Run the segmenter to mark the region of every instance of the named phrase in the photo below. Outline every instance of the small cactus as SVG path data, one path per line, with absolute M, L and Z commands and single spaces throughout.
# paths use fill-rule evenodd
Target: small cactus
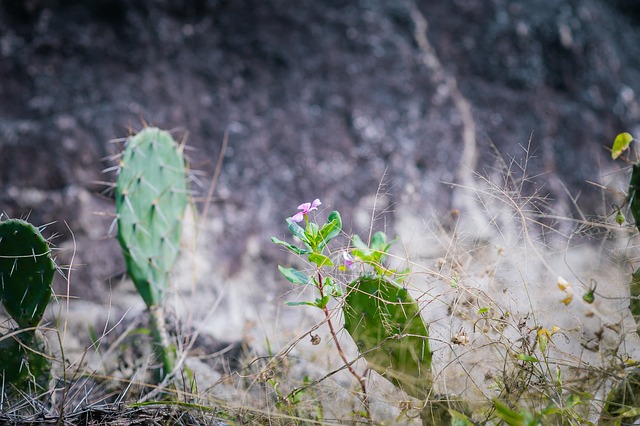
M 418 304 L 404 288 L 381 276 L 363 276 L 352 282 L 349 286 L 343 309 L 346 329 L 352 337 L 360 352 L 368 362 L 369 367 L 389 380 L 397 387 L 413 397 L 424 400 L 430 395 L 432 385 L 431 366 L 431 352 L 429 347 L 428 330 L 421 317 Z
M 25 221 L 17 219 L 10 219 L 0 223 L 0 298 L 6 310 L 18 325 L 17 332 L 8 334 L 4 336 L 0 335 L 0 373 L 3 383 L 9 383 L 20 392 L 36 392 L 37 388 L 46 389 L 51 376 L 51 364 L 46 355 L 46 339 L 34 329 L 40 322 L 51 296 L 51 285 L 56 268 L 51 256 L 49 244 L 37 228 Z
M 128 139 L 121 160 L 116 186 L 116 209 L 118 217 L 118 239 L 122 248 L 128 272 L 141 296 L 149 309 L 152 332 L 158 354 L 163 362 L 162 378 L 172 370 L 174 356 L 164 325 L 162 306 L 163 298 L 169 286 L 169 275 L 178 255 L 182 229 L 182 221 L 188 199 L 186 168 L 181 149 L 176 144 L 169 133 L 155 128 L 146 128 Z
M 34 327 L 40 322 L 51 296 L 51 284 L 55 270 L 55 265 L 51 257 L 49 245 L 38 229 L 26 221 L 15 219 L 11 219 L 0 222 L 0 297 L 6 310 L 16 322 L 20 328 Z
M 11 384 L 15 389 L 34 394 L 48 389 L 51 377 L 51 362 L 47 355 L 47 343 L 45 338 L 42 334 L 31 331 L 26 331 L 16 335 L 8 336 L 0 336 L 0 378 L 5 383 Z
M 127 140 L 127 144 L 122 156 L 116 189 L 116 208 L 118 216 L 118 238 L 124 253 L 128 272 L 141 296 L 148 306 L 159 305 L 168 286 L 168 276 L 178 256 L 182 225 L 182 220 L 187 203 L 187 189 L 186 172 L 182 154 L 169 133 L 155 128 L 147 128 Z

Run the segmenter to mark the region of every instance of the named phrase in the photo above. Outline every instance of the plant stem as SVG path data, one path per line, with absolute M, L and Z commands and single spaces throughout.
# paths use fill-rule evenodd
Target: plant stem
M 356 378 L 360 385 L 362 392 L 362 402 L 364 406 L 367 418 L 371 420 L 371 413 L 367 393 L 365 379 L 359 374 L 354 369 L 347 359 L 340 344 L 332 322 L 330 313 L 327 307 L 323 306 L 323 311 L 325 314 L 326 320 L 330 330 L 330 333 L 334 342 L 340 357 L 350 373 Z M 324 298 L 322 274 L 318 271 L 318 287 L 320 294 L 320 298 Z
M 151 333 L 154 347 L 154 351 L 162 363 L 162 367 L 157 370 L 157 375 L 158 383 L 162 382 L 166 376 L 172 373 L 175 362 L 175 351 L 170 343 L 165 323 L 163 310 L 161 306 L 157 305 L 153 305 L 149 307 Z

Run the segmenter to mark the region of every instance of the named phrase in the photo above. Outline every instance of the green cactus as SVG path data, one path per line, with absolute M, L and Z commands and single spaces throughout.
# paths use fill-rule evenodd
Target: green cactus
M 46 355 L 46 340 L 35 329 L 40 322 L 51 296 L 51 285 L 56 268 L 51 256 L 49 244 L 37 228 L 25 221 L 17 219 L 10 219 L 0 223 L 0 298 L 6 310 L 18 325 L 17 333 L 0 336 L 0 372 L 4 383 L 9 383 L 16 389 L 27 392 L 36 390 L 33 385 L 45 390 L 51 377 L 50 362 Z
M 42 334 L 31 331 L 26 331 L 16 335 L 8 336 L 0 336 L 0 379 L 5 383 L 11 384 L 13 388 L 19 391 L 35 394 L 49 388 L 49 382 L 51 378 L 51 362 L 47 355 L 47 342 Z
M 178 255 L 182 229 L 182 220 L 188 200 L 187 174 L 182 152 L 168 132 L 153 128 L 146 128 L 128 139 L 121 160 L 116 186 L 116 209 L 118 217 L 118 237 L 125 259 L 128 272 L 150 312 L 151 327 L 158 353 L 162 359 L 163 369 L 159 375 L 163 377 L 173 369 L 174 354 L 165 329 L 162 307 L 163 297 L 169 286 L 169 275 Z
M 36 326 L 40 321 L 51 297 L 51 284 L 55 270 L 48 243 L 37 228 L 25 221 L 17 219 L 10 219 L 0 223 L 0 279 L 1 291 L 0 296 L 5 309 L 13 318 L 20 328 L 27 328 Z
M 640 267 L 632 274 L 632 278 L 630 288 L 630 302 L 629 307 L 637 326 L 637 332 L 640 336 Z
M 640 231 L 640 198 L 638 195 L 638 191 L 640 191 L 640 163 L 632 165 L 632 173 L 631 177 L 628 191 L 626 199 L 633 217 L 634 217 L 635 223 Z
M 404 288 L 381 276 L 363 276 L 349 284 L 348 291 L 343 309 L 345 321 L 345 328 L 349 333 L 371 368 L 389 380 L 397 387 L 413 397 L 424 400 L 430 395 L 432 386 L 431 365 L 431 352 L 429 347 L 428 330 L 421 317 L 418 304 Z

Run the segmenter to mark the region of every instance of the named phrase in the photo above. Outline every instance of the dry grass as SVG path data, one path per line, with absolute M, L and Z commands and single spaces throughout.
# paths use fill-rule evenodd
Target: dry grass
M 566 411 L 545 418 L 545 424 L 583 424 L 597 421 L 608 390 L 640 357 L 640 341 L 627 308 L 629 275 L 637 263 L 637 233 L 631 225 L 621 227 L 604 218 L 587 218 L 579 214 L 574 219 L 552 212 L 551 203 L 538 193 L 526 195 L 526 164 L 498 162 L 494 176 L 476 176 L 474 188 L 456 188 L 457 192 L 471 198 L 475 211 L 453 211 L 451 217 L 422 215 L 406 205 L 387 205 L 387 194 L 379 190 L 371 210 L 370 230 L 377 230 L 392 211 L 398 238 L 390 263 L 412 269 L 405 283 L 421 306 L 423 318 L 429 323 L 436 394 L 459 395 L 471 404 L 475 423 L 499 425 L 493 400 L 537 414 L 552 403 Z M 202 259 L 191 259 L 177 272 L 176 281 L 192 283 L 177 287 L 171 304 L 176 311 L 168 320 L 180 359 L 172 381 L 159 388 L 150 384 L 154 367 L 143 307 L 130 290 L 102 309 L 60 297 L 50 316 L 59 320 L 48 333 L 56 363 L 53 389 L 41 395 L 24 395 L 1 401 L 0 422 L 8 424 L 277 424 L 364 424 L 358 385 L 337 356 L 322 314 L 305 307 L 283 308 L 280 299 L 252 307 L 259 312 L 260 322 L 247 323 L 241 340 L 228 345 L 207 335 L 204 324 L 215 317 L 220 298 L 210 297 L 204 318 L 198 318 L 202 310 L 189 308 L 200 298 L 198 278 L 193 278 L 193 265 L 202 265 Z M 374 424 L 422 424 L 419 415 L 424 403 L 407 397 L 367 368 L 344 329 L 337 334 L 355 369 L 366 376 Z M 565 305 L 568 293 L 557 288 L 558 276 L 570 282 L 573 299 Z M 282 296 L 288 301 L 310 296 L 297 288 Z M 331 305 L 334 323 L 341 324 L 339 300 Z M 593 305 L 581 298 L 597 284 Z M 566 403 L 577 395 L 583 403 L 572 407 Z M 317 346 L 310 341 L 316 334 L 321 340 Z M 260 264 L 257 271 L 277 266 Z M 350 277 L 338 274 L 343 283 Z

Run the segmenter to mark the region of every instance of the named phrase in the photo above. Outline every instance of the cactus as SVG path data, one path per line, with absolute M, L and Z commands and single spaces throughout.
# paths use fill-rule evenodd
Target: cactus
M 640 336 L 640 267 L 632 274 L 632 278 L 630 288 L 630 299 L 629 308 L 636 323 L 637 327 L 637 332 Z
M 37 228 L 25 221 L 17 219 L 10 219 L 0 223 L 0 279 L 1 291 L 0 296 L 5 309 L 13 318 L 21 329 L 37 326 L 41 319 L 51 296 L 51 284 L 55 270 L 55 265 L 51 258 L 49 245 Z
M 25 331 L 19 334 L 11 336 L 0 336 L 0 377 L 4 383 L 10 383 L 15 389 L 34 394 L 41 390 L 47 390 L 51 376 L 51 363 L 47 355 L 47 343 L 43 335 L 39 333 Z
M 638 195 L 638 191 L 640 191 L 640 163 L 632 165 L 632 172 L 628 191 L 626 201 L 629 205 L 630 210 L 634 219 L 636 226 L 640 231 L 640 198 Z
M 38 229 L 26 221 L 15 219 L 10 219 L 0 223 L 0 298 L 6 310 L 18 325 L 17 332 L 0 337 L 0 371 L 3 381 L 11 384 L 20 391 L 35 391 L 32 385 L 42 388 L 46 388 L 51 377 L 49 360 L 46 356 L 46 340 L 35 329 L 40 322 L 51 296 L 51 285 L 56 267 L 51 257 L 49 245 Z
M 389 380 L 397 387 L 413 397 L 424 400 L 430 395 L 432 384 L 431 369 L 431 352 L 429 347 L 428 330 L 420 316 L 418 303 L 409 295 L 408 291 L 387 279 L 379 276 L 363 276 L 349 284 L 348 291 L 343 309 L 345 321 L 345 328 L 349 333 L 371 368 Z
M 157 351 L 162 360 L 164 370 L 159 373 L 162 378 L 172 370 L 174 357 L 164 325 L 162 302 L 169 285 L 169 274 L 178 256 L 182 227 L 182 221 L 187 202 L 187 183 L 185 163 L 181 151 L 169 133 L 155 128 L 145 128 L 138 134 L 128 139 L 121 160 L 116 186 L 116 209 L 118 217 L 118 239 L 122 248 L 129 276 L 149 309 L 152 332 Z

